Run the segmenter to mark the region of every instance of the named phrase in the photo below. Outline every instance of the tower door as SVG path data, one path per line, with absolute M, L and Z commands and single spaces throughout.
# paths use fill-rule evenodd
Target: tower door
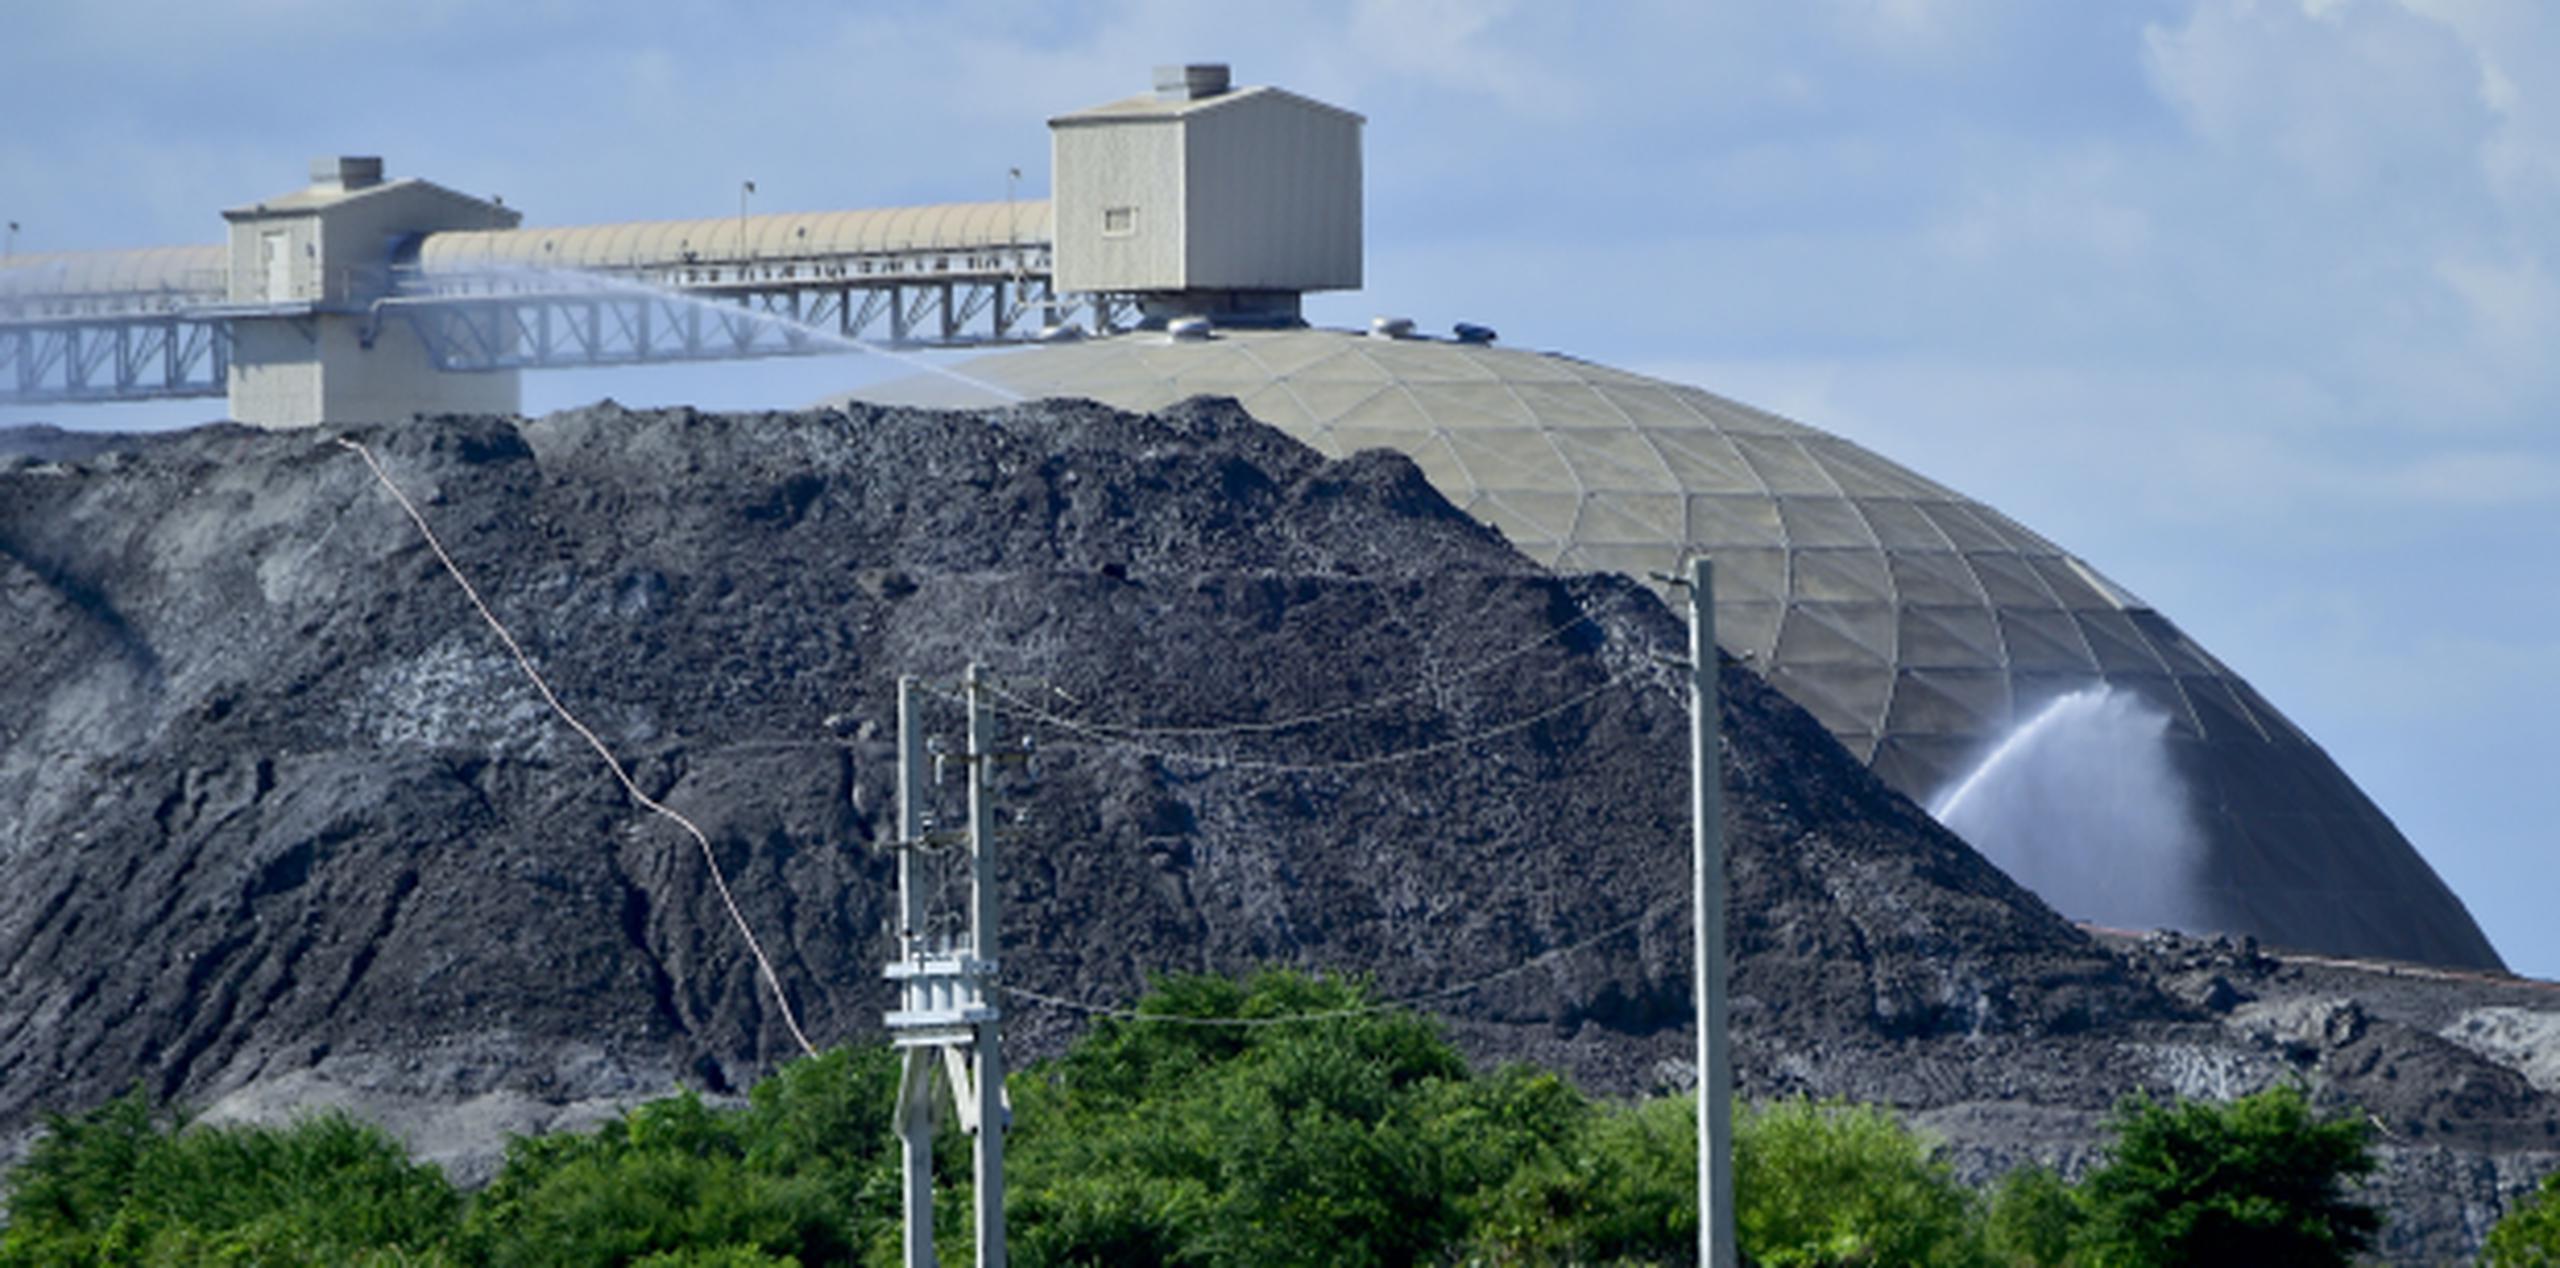
M 263 232 L 261 239 L 265 281 L 265 299 L 269 302 L 282 303 L 292 298 L 292 262 L 289 246 L 289 234 L 281 229 Z

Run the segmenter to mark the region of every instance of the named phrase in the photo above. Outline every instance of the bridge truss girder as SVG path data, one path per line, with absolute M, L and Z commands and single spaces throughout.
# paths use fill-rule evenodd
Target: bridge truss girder
M 667 363 L 846 353 L 867 348 L 967 347 L 1031 341 L 1047 326 L 1080 319 L 1103 330 L 1135 321 L 1135 300 L 1125 296 L 1052 295 L 1043 276 L 965 278 L 862 285 L 845 283 L 669 292 L 638 287 L 403 297 L 382 302 L 374 321 L 404 320 L 415 330 L 437 370 L 471 372 Z
M 50 322 L 0 322 L 0 399 L 15 403 L 82 403 L 225 396 L 231 351 L 230 331 L 226 321 L 171 314 Z

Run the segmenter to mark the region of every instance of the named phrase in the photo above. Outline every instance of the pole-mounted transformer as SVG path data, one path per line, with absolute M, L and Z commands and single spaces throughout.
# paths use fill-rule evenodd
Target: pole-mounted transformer
M 999 1032 L 1001 1014 L 992 997 L 998 970 L 999 895 L 991 782 L 998 763 L 1028 760 L 1028 747 L 999 750 L 982 669 L 971 664 L 965 682 L 968 722 L 965 752 L 930 756 L 937 780 L 945 767 L 956 764 L 968 781 L 969 825 L 964 833 L 936 831 L 925 811 L 926 744 L 918 714 L 921 685 L 911 677 L 900 678 L 898 705 L 899 739 L 898 859 L 899 913 L 895 958 L 884 975 L 898 985 L 899 1005 L 883 1019 L 901 1056 L 901 1077 L 894 1123 L 903 1147 L 904 1262 L 908 1268 L 935 1268 L 932 1155 L 937 1087 L 946 1084 L 961 1128 L 973 1138 L 975 1260 L 980 1268 L 1001 1268 L 1006 1262 L 1003 1159 L 1009 1116 Z M 955 934 L 933 930 L 919 867 L 923 853 L 966 847 L 971 864 L 967 929 Z

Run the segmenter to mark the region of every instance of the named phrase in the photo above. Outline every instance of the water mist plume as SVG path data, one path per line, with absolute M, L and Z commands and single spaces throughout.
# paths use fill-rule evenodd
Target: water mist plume
M 621 276 L 571 269 L 521 265 L 500 265 L 481 268 L 468 275 L 471 280 L 518 293 L 547 295 L 615 295 L 644 298 L 691 308 L 725 321 L 743 321 L 785 332 L 787 337 L 844 351 L 885 358 L 988 394 L 996 403 L 1011 404 L 1023 401 L 1021 393 L 911 352 L 787 316 Z
M 2063 695 L 2007 736 L 1975 770 L 1934 799 L 1929 809 L 1939 821 L 2066 916 L 2120 927 L 2204 929 L 2214 924 L 2200 888 L 2204 843 L 2191 817 L 2185 783 L 2172 766 L 2165 736 L 2170 720 L 2129 693 L 2102 686 Z

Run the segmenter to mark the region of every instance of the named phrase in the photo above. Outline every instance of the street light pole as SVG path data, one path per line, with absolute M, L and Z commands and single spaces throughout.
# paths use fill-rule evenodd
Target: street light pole
M 742 181 L 740 192 L 740 205 L 738 225 L 738 255 L 740 262 L 740 278 L 744 280 L 745 261 L 748 257 L 747 232 L 748 198 L 756 192 L 756 183 L 750 179 Z
M 1007 212 L 1006 222 L 1007 234 L 1007 245 L 1012 257 L 1012 270 L 1018 285 L 1021 276 L 1023 263 L 1016 202 L 1018 184 L 1023 174 L 1018 166 L 1008 168 L 1007 192 L 1006 196 Z
M 1727 1043 L 1726 956 L 1726 864 L 1722 825 L 1722 787 L 1718 721 L 1719 658 L 1716 644 L 1711 561 L 1693 557 L 1687 586 L 1690 605 L 1693 733 L 1692 768 L 1694 947 L 1696 1023 L 1700 1265 L 1704 1268 L 1734 1268 L 1736 1257 L 1730 1141 L 1732 1080 Z

